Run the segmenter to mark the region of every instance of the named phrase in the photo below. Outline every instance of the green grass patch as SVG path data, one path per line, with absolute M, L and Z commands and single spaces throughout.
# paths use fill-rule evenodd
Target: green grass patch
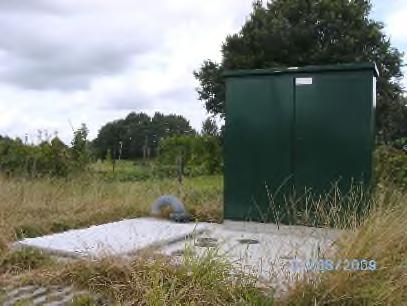
M 51 285 L 69 285 L 73 284 L 76 288 L 88 290 L 92 294 L 103 297 L 109 304 L 154 305 L 274 305 L 273 291 L 265 291 L 256 287 L 256 279 L 240 274 L 233 275 L 231 264 L 214 252 L 208 252 L 203 256 L 196 256 L 187 252 L 182 262 L 177 264 L 167 257 L 156 255 L 151 255 L 147 257 L 137 257 L 130 261 L 116 258 L 109 258 L 99 261 L 79 261 L 32 272 L 24 281 L 44 286 Z
M 52 261 L 51 257 L 41 251 L 35 249 L 29 248 L 24 248 L 17 250 L 11 250 L 7 252 L 0 257 L 0 274 L 4 273 L 8 273 L 15 274 L 24 272 L 24 271 L 37 269 L 49 265 Z

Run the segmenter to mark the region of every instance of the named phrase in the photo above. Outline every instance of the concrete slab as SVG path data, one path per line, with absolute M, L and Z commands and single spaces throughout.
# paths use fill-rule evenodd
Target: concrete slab
M 214 224 L 204 233 L 192 239 L 164 246 L 160 249 L 163 254 L 181 256 L 186 246 L 201 256 L 210 248 L 216 248 L 219 255 L 225 256 L 235 265 L 236 269 L 258 276 L 261 280 L 274 286 L 280 286 L 285 282 L 289 283 L 305 271 L 296 271 L 292 269 L 293 260 L 306 260 L 320 258 L 325 254 L 334 253 L 333 241 L 340 236 L 341 231 L 330 229 L 315 228 L 302 226 L 278 226 L 274 224 L 269 224 L 225 221 L 225 224 Z
M 305 271 L 293 271 L 292 266 L 293 260 L 306 260 L 323 258 L 327 254 L 333 255 L 334 251 L 333 241 L 339 237 L 342 232 L 338 230 L 307 227 L 303 226 L 290 226 L 249 222 L 226 221 L 222 224 L 204 223 L 193 223 L 181 224 L 166 220 L 151 218 L 140 218 L 95 226 L 85 229 L 68 231 L 63 233 L 34 238 L 25 239 L 15 244 L 20 247 L 35 247 L 59 255 L 72 257 L 85 256 L 99 258 L 105 256 L 122 256 L 132 254 L 150 247 L 155 247 L 155 251 L 168 255 L 172 255 L 176 262 L 180 260 L 184 250 L 187 246 L 199 255 L 203 255 L 209 249 L 216 248 L 218 254 L 227 258 L 238 270 L 258 276 L 263 282 L 275 287 L 280 287 L 285 283 L 289 283 Z
M 136 219 L 126 220 L 102 225 L 94 226 L 85 229 L 75 230 L 71 230 L 66 232 L 35 238 L 29 238 L 19 241 L 14 245 L 17 247 L 29 247 L 38 248 L 57 255 L 72 257 L 94 257 L 113 256 L 130 254 L 149 247 L 156 247 L 181 240 L 185 240 L 187 236 L 194 233 L 198 234 L 209 227 L 207 223 L 196 224 L 192 223 L 184 224 L 175 223 L 170 221 L 152 218 L 138 218 Z

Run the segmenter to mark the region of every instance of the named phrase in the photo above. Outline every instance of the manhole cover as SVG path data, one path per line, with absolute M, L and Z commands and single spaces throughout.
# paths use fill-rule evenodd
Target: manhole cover
M 242 244 L 258 244 L 259 242 L 258 240 L 254 239 L 239 239 L 238 242 Z
M 200 247 L 215 247 L 216 245 L 217 240 L 216 238 L 206 237 L 202 237 L 204 238 L 199 238 L 195 241 L 194 245 Z

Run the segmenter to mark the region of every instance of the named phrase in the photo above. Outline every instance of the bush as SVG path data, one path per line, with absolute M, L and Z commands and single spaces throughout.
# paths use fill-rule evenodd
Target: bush
M 31 145 L 23 144 L 20 138 L 14 139 L 0 136 L 0 171 L 8 176 L 12 176 L 21 175 L 30 177 L 53 176 L 65 177 L 76 170 L 83 170 L 90 160 L 90 154 L 87 139 L 88 131 L 86 125 L 84 123 L 80 128 L 74 132 L 74 138 L 72 141 L 72 147 L 66 146 L 57 136 L 50 141 L 49 140 L 43 141 L 41 135 L 43 134 L 39 132 L 39 137 L 42 142 L 38 145 Z
M 173 175 L 174 169 L 178 168 L 182 158 L 182 171 L 184 175 L 210 175 L 220 173 L 222 169 L 222 158 L 220 142 L 218 137 L 214 136 L 197 136 L 175 136 L 163 139 L 159 144 L 159 154 L 157 161 L 160 168 L 171 169 L 169 175 Z
M 76 170 L 83 169 L 84 165 L 83 159 L 79 161 L 75 154 L 77 152 L 68 147 L 60 140 L 56 138 L 49 142 L 45 141 L 38 145 L 25 145 L 18 139 L 14 140 L 8 138 L 0 139 L 0 172 L 10 176 L 26 176 L 32 178 L 46 176 L 50 176 L 65 177 Z
M 382 145 L 378 146 L 375 152 L 375 175 L 378 182 L 388 182 L 393 184 L 398 187 L 403 188 L 407 188 L 407 153 L 401 150 L 390 146 Z

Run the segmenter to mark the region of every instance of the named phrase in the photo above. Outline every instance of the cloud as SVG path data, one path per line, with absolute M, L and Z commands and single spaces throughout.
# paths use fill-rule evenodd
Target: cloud
M 77 88 L 86 88 L 94 78 L 100 75 L 118 74 L 141 56 L 153 52 L 159 53 L 165 57 L 165 49 L 169 47 L 183 55 L 185 48 L 189 49 L 189 57 L 200 54 L 195 52 L 198 43 L 202 49 L 213 44 L 207 44 L 208 40 L 217 37 L 225 38 L 224 28 L 230 21 L 225 15 L 217 1 L 153 1 L 142 3 L 128 0 L 108 1 L 85 0 L 81 1 L 70 1 L 64 0 L 56 1 L 35 0 L 25 7 L 20 1 L 0 2 L 0 49 L 7 64 L 0 72 L 0 80 L 23 88 L 40 89 L 56 88 L 62 90 L 71 90 Z M 233 10 L 247 8 L 241 4 L 226 0 L 225 5 L 234 5 Z M 218 52 L 219 47 L 208 53 L 208 57 Z
M 52 133 L 55 129 L 66 143 L 70 142 L 72 135 L 69 120 L 76 128 L 84 121 L 90 129 L 90 138 L 95 137 L 99 128 L 105 123 L 125 116 L 131 111 L 144 111 L 151 115 L 156 111 L 181 114 L 198 130 L 205 115 L 205 110 L 195 91 L 198 84 L 191 73 L 199 67 L 203 59 L 210 58 L 220 61 L 220 46 L 226 35 L 237 30 L 244 21 L 250 10 L 250 2 L 243 0 L 226 0 L 221 2 L 214 0 L 135 1 L 129 0 L 102 1 L 96 0 L 33 0 L 31 1 L 0 1 L 0 112 L 0 134 L 23 137 L 27 132 L 34 140 L 38 129 L 45 129 Z
M 46 0 L 38 0 L 24 1 L 18 0 L 16 1 L 0 1 L 0 11 L 5 12 L 14 12 L 18 11 L 22 13 L 38 12 L 61 13 L 61 9 L 56 6 L 56 1 Z
M 405 64 L 407 61 L 407 33 L 405 30 L 407 23 L 407 1 L 403 0 L 383 1 L 375 0 L 373 8 L 373 16 L 384 23 L 385 27 L 384 29 L 386 34 L 390 37 L 392 45 L 396 47 L 400 51 L 405 52 L 403 60 Z M 407 78 L 406 76 L 401 80 L 403 88 L 407 89 Z M 402 72 L 406 75 L 407 73 L 407 67 L 403 67 Z
M 403 5 L 405 6 L 400 8 L 396 11 L 392 12 L 387 19 L 387 30 L 393 40 L 397 41 L 404 41 L 404 43 L 407 39 L 407 32 L 405 28 L 406 28 L 407 20 L 407 2 Z
M 51 134 L 55 129 L 67 144 L 73 138 L 69 120 L 77 128 L 84 121 L 90 129 L 90 138 L 94 138 L 101 126 L 107 122 L 124 117 L 131 111 L 142 111 L 151 115 L 156 111 L 181 114 L 189 120 L 194 128 L 199 129 L 206 115 L 204 106 L 197 98 L 195 89 L 198 85 L 192 74 L 193 70 L 198 69 L 203 60 L 209 58 L 217 61 L 221 59 L 220 47 L 227 34 L 237 32 L 251 10 L 251 0 L 167 0 L 145 1 L 123 0 L 57 0 L 0 1 L 0 116 L 0 134 L 23 137 L 27 132 L 34 140 L 38 129 L 47 129 Z M 395 0 L 398 6 L 379 4 L 377 12 L 385 16 L 386 29 L 401 49 L 407 40 L 400 29 L 404 29 L 403 18 L 391 15 L 401 12 L 406 0 Z
M 77 88 L 86 88 L 91 80 L 100 75 L 118 73 L 128 65 L 133 58 L 146 53 L 157 47 L 162 39 L 161 34 L 152 22 L 146 24 L 145 20 L 136 18 L 128 13 L 121 13 L 120 18 L 108 12 L 102 11 L 91 14 L 85 12 L 63 16 L 58 16 L 35 11 L 27 18 L 26 14 L 8 11 L 0 13 L 0 49 L 7 65 L 0 71 L 0 81 L 9 83 L 23 88 L 36 89 L 55 88 L 65 90 L 71 90 Z

